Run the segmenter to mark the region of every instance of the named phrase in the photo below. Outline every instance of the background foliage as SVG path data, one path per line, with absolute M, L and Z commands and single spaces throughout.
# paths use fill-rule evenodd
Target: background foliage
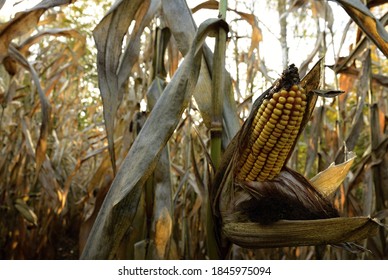
M 218 1 L 187 1 L 170 0 L 156 1 L 117 1 L 113 6 L 107 1 L 43 1 L 28 11 L 3 19 L 0 28 L 0 140 L 0 259 L 76 259 L 80 257 L 108 190 L 113 198 L 112 214 L 116 219 L 119 236 L 103 258 L 143 258 L 199 259 L 208 258 L 206 221 L 207 191 L 213 171 L 210 149 L 213 112 L 211 100 L 212 55 L 208 47 L 204 47 L 204 55 L 190 57 L 190 46 L 196 35 L 196 25 L 192 15 L 201 22 L 207 18 L 210 10 L 217 17 Z M 227 16 L 229 27 L 226 56 L 226 78 L 223 117 L 223 148 L 227 145 L 249 112 L 252 100 L 271 85 L 288 63 L 297 63 L 303 76 L 319 56 L 326 55 L 326 88 L 339 88 L 347 92 L 333 101 L 321 100 L 288 165 L 310 178 L 334 162 L 342 162 L 344 149 L 353 150 L 358 156 L 347 179 L 335 195 L 335 204 L 344 216 L 386 215 L 388 195 L 387 112 L 388 63 L 386 58 L 388 41 L 385 29 L 388 17 L 386 1 L 366 1 L 365 6 L 358 1 L 282 1 L 229 1 Z M 387 233 L 382 230 L 377 236 L 361 242 L 374 254 L 351 255 L 342 250 L 308 247 L 250 250 L 234 247 L 233 258 L 298 259 L 388 258 Z M 103 220 L 99 214 L 100 230 L 109 230 L 112 217 Z M 179 93 L 186 94 L 188 99 L 178 106 L 176 99 L 166 102 Z M 190 89 L 193 73 L 199 75 L 196 87 Z M 152 129 L 167 131 L 163 138 L 157 134 L 153 139 Z M 214 39 L 208 38 L 205 43 L 213 47 Z M 138 156 L 141 147 L 145 150 L 143 158 Z M 346 15 L 347 26 L 338 15 Z M 208 28 L 220 27 L 217 22 Z M 155 103 L 164 90 L 161 101 Z

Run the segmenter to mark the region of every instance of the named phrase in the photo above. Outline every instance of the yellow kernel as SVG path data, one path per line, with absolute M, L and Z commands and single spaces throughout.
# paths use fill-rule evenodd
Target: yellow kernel
M 268 176 L 271 171 L 273 167 L 274 166 L 268 166 L 266 165 L 263 169 L 261 173 L 265 173 L 264 174 L 268 173 Z
M 276 105 L 277 101 L 273 98 L 272 97 L 269 101 L 272 105 Z
M 278 138 L 283 134 L 280 132 L 273 131 L 272 134 L 274 136 Z
M 291 88 L 292 90 L 297 91 L 299 89 L 299 85 L 293 85 Z
M 268 178 L 261 175 L 260 176 L 259 175 L 257 179 L 260 181 L 263 181 L 267 179 Z
M 302 108 L 300 104 L 295 104 L 294 107 L 296 110 L 301 110 L 301 108 Z
M 271 153 L 268 157 L 267 161 L 268 160 L 270 159 L 271 160 L 276 160 L 278 156 L 278 153 Z
M 277 144 L 273 149 L 273 151 L 279 153 L 282 149 L 282 147 L 278 145 L 278 142 Z
M 255 145 L 257 145 L 259 147 L 264 147 L 265 145 L 265 141 L 263 141 L 259 138 L 257 138 L 254 144 Z
M 267 115 L 270 116 L 272 112 L 268 107 L 267 107 L 264 112 L 265 113 L 269 114 Z
M 254 181 L 256 179 L 254 175 L 249 174 L 246 178 L 247 181 Z
M 276 124 L 276 123 L 267 122 L 266 127 L 265 125 L 264 130 L 266 130 L 267 132 L 271 132 L 268 134 L 271 134 Z
M 277 139 L 274 139 L 270 137 L 267 142 L 268 145 L 268 143 L 275 144 L 277 141 Z
M 283 120 L 289 120 L 290 116 L 286 115 L 282 115 L 281 118 Z
M 302 100 L 306 100 L 307 99 L 306 94 L 302 93 L 301 96 Z
M 280 92 L 280 95 L 284 97 L 285 96 L 288 94 L 288 91 L 284 89 L 283 88 Z
M 288 123 L 289 122 L 285 120 L 281 120 L 278 122 L 282 125 L 287 125 Z
M 274 128 L 267 125 L 270 124 L 273 126 L 276 124 L 268 123 L 267 124 L 263 129 L 263 131 L 265 131 L 268 133 L 265 133 L 271 135 L 273 129 Z
M 284 108 L 284 105 L 280 103 L 277 103 L 276 106 L 276 108 L 281 110 L 282 109 Z
M 285 109 L 284 108 L 283 112 L 285 115 L 289 115 L 291 112 L 291 110 Z
M 280 139 L 278 140 L 280 141 L 284 141 L 282 142 L 287 141 L 288 141 L 288 139 L 290 135 L 291 131 L 287 131 L 285 130 Z
M 259 125 L 256 125 L 254 128 L 253 132 L 253 136 L 255 136 L 259 135 L 262 129 L 263 128 Z
M 274 146 L 276 142 L 275 143 L 271 143 L 268 141 L 266 145 L 267 146 L 272 149 Z
M 281 96 L 280 95 L 278 102 L 283 103 L 285 103 L 287 99 L 285 97 Z
M 281 93 L 277 92 L 273 94 L 272 98 L 276 100 L 278 100 L 278 99 L 280 95 L 280 94 Z
M 274 114 L 279 116 L 282 115 L 282 111 L 276 108 L 273 110 L 273 112 Z
M 290 96 L 287 98 L 287 102 L 290 103 L 294 103 L 295 102 L 295 98 Z
M 271 118 L 272 119 L 278 120 L 279 119 L 279 115 L 277 115 L 274 113 L 272 113 Z
M 255 161 L 255 166 L 261 166 L 258 164 L 262 163 L 265 163 L 266 159 L 267 158 L 263 155 L 261 153 L 257 158 L 256 163 Z
M 286 126 L 279 123 L 278 124 L 277 122 L 276 127 L 282 130 L 285 129 Z
M 295 97 L 296 96 L 296 92 L 292 90 L 288 92 L 290 93 L 288 95 L 291 97 Z
M 269 163 L 267 164 L 272 164 L 276 162 L 277 156 L 276 154 L 276 157 L 268 157 L 267 160 L 266 164 Z
M 261 126 L 259 127 L 264 127 L 265 123 L 266 125 L 267 119 L 263 117 L 261 118 L 260 118 L 257 125 Z
M 258 154 L 260 151 L 260 147 L 259 146 L 254 144 L 252 147 L 252 152 L 253 150 L 254 154 Z
M 273 124 L 276 124 L 277 122 L 277 120 L 273 118 L 270 118 L 268 121 Z
M 250 153 L 247 159 L 247 162 L 253 164 L 255 162 L 255 158 L 253 154 L 251 153 Z
M 300 112 L 299 111 L 295 111 L 295 109 L 292 113 L 293 116 L 299 116 L 300 114 Z
M 282 130 L 281 130 L 277 128 L 276 128 L 272 131 L 275 132 L 282 133 Z
M 272 130 L 271 130 L 267 127 L 265 127 L 261 133 L 266 140 L 271 134 L 272 132 Z
M 291 108 L 292 110 L 293 105 L 289 103 L 286 103 L 285 106 L 285 108 L 290 110 Z
M 270 109 L 271 111 L 274 107 L 274 105 L 270 103 L 266 105 L 266 108 Z
M 259 138 L 257 139 L 260 140 L 263 144 L 264 142 L 264 145 L 262 146 L 264 146 L 266 142 L 267 140 L 263 134 L 260 134 Z
M 301 104 L 302 100 L 301 97 L 296 97 L 295 99 L 295 103 L 300 104 Z
M 273 147 L 264 146 L 262 150 L 263 153 L 267 153 L 271 152 L 272 148 Z
M 265 177 L 266 179 L 269 174 L 269 172 L 261 172 L 260 175 L 261 178 L 263 175 L 264 179 Z
M 264 121 L 264 118 L 266 121 L 269 117 L 269 114 L 268 113 L 264 111 L 262 114 L 262 115 L 259 121 Z
M 302 106 L 306 106 L 307 102 L 306 101 L 302 101 L 301 104 Z

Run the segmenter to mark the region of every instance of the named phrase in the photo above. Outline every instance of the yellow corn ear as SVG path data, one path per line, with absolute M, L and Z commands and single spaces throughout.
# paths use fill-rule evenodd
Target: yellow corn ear
M 238 180 L 249 181 L 260 181 L 271 180 L 280 173 L 297 138 L 307 104 L 305 91 L 299 84 L 295 84 L 288 90 L 282 89 L 271 96 L 264 100 L 258 109 L 251 126 L 248 136 L 249 140 L 238 161 L 236 177 Z

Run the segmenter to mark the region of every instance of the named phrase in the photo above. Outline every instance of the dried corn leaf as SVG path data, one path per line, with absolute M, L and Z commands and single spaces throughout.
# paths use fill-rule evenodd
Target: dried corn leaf
M 40 133 L 35 155 L 36 163 L 36 171 L 37 177 L 43 163 L 46 159 L 47 139 L 49 132 L 50 122 L 51 106 L 46 96 L 41 87 L 39 78 L 34 68 L 30 63 L 14 46 L 10 46 L 9 49 L 11 57 L 20 63 L 24 67 L 30 71 L 33 80 L 37 89 L 41 105 L 42 115 L 42 123 L 40 129 Z
M 103 104 L 105 125 L 108 139 L 109 150 L 113 169 L 116 173 L 116 164 L 114 144 L 114 129 L 116 112 L 123 96 L 122 86 L 119 82 L 119 77 L 118 73 L 120 65 L 120 61 L 122 56 L 122 43 L 131 23 L 136 17 L 137 12 L 142 4 L 144 5 L 149 4 L 149 1 L 135 0 L 118 0 L 112 7 L 93 31 L 93 34 L 98 52 L 97 57 L 97 64 L 99 83 Z
M 172 219 L 172 190 L 170 168 L 170 157 L 168 148 L 166 146 L 162 152 L 152 177 L 152 186 L 154 191 L 153 196 L 153 205 L 151 222 L 150 237 L 150 241 L 147 252 L 147 259 L 167 259 L 173 224 Z M 149 103 L 150 110 L 152 110 L 163 91 L 166 85 L 157 75 L 149 89 L 147 96 Z M 155 68 L 162 68 L 162 65 L 158 65 L 160 66 Z M 161 50 L 162 54 L 165 50 Z
M 72 0 L 55 0 L 51 1 L 43 1 L 37 5 L 30 9 L 24 12 L 17 13 L 13 19 L 6 23 L 0 25 L 0 64 L 8 54 L 8 47 L 10 43 L 13 39 L 23 35 L 29 32 L 35 28 L 38 22 L 41 15 L 48 9 L 57 6 L 62 5 L 69 4 L 73 2 Z
M 192 14 L 185 1 L 171 0 L 163 0 L 162 5 L 163 17 L 171 31 L 180 52 L 184 55 L 186 55 L 190 47 L 190 43 L 193 39 L 197 28 L 193 18 Z M 211 50 L 205 46 L 204 53 L 206 63 L 201 63 L 201 71 L 196 88 L 194 92 L 194 96 L 204 122 L 209 129 L 210 127 L 212 113 L 211 100 L 211 95 L 207 93 L 211 92 L 211 81 L 212 63 L 213 59 Z M 233 98 L 233 94 L 230 94 L 231 84 L 230 77 L 228 73 L 225 83 L 225 94 L 223 106 L 224 129 L 229 141 L 232 139 L 239 129 L 240 125 L 237 113 L 235 102 Z M 179 17 L 175 16 L 179 14 Z
M 68 29 L 56 28 L 58 29 L 53 29 L 41 31 L 34 35 L 30 37 L 22 43 L 20 45 L 18 48 L 21 53 L 26 54 L 31 45 L 35 44 L 41 40 L 44 36 L 55 36 L 57 37 L 62 36 L 71 38 L 75 38 L 82 43 L 81 47 L 85 46 L 86 41 L 86 37 L 76 30 L 72 29 Z M 80 55 L 79 56 L 83 54 L 83 52 L 78 54 Z M 73 52 L 76 53 L 74 49 L 73 48 Z
M 227 11 L 232 11 L 241 16 L 242 19 L 246 21 L 251 25 L 252 29 L 252 33 L 250 37 L 251 39 L 251 44 L 248 52 L 248 56 L 251 56 L 255 48 L 257 48 L 259 44 L 262 40 L 262 34 L 261 30 L 258 25 L 258 21 L 256 16 L 252 14 L 245 13 L 234 9 L 228 8 Z M 209 9 L 218 10 L 219 6 L 219 2 L 214 0 L 210 0 L 201 3 L 196 6 L 192 9 L 193 14 L 194 13 L 201 9 Z
M 346 139 L 346 148 L 350 150 L 354 149 L 358 140 L 364 124 L 363 113 L 365 103 L 367 94 L 369 89 L 369 82 L 371 70 L 371 62 L 370 53 L 371 52 L 367 51 L 364 56 L 361 75 L 358 83 L 357 92 L 357 99 L 358 103 L 357 106 L 356 111 L 353 117 L 353 121 L 351 129 Z M 343 146 L 337 153 L 336 157 L 335 162 L 338 163 L 342 162 L 345 154 L 344 152 L 345 146 Z
M 363 30 L 370 40 L 374 42 L 384 55 L 388 57 L 388 34 L 384 27 L 379 20 L 377 20 L 371 12 L 361 1 L 357 0 L 336 0 L 344 9 L 359 27 Z
M 24 218 L 29 222 L 36 226 L 37 226 L 38 218 L 37 216 L 31 208 L 21 199 L 16 199 L 15 203 L 15 207 Z
M 322 194 L 327 197 L 331 196 L 337 189 L 346 177 L 356 157 L 355 155 L 349 158 L 349 159 L 342 163 L 337 165 L 333 163 L 325 170 L 319 173 L 309 180 L 315 188 Z
M 228 238 L 234 243 L 242 247 L 255 248 L 285 247 L 294 246 L 305 246 L 331 244 L 337 244 L 345 242 L 361 240 L 374 235 L 380 227 L 380 223 L 376 220 L 369 217 L 357 217 L 353 218 L 337 218 L 314 220 L 298 220 L 290 221 L 282 220 L 270 225 L 266 226 L 254 223 L 231 223 L 224 226 L 223 231 Z
M 164 147 L 179 123 L 183 111 L 187 107 L 198 78 L 201 61 L 203 43 L 208 33 L 224 27 L 226 23 L 217 19 L 210 19 L 203 23 L 199 29 L 189 53 L 159 99 L 124 160 L 113 182 L 90 234 L 85 248 L 81 258 L 86 259 L 105 259 L 113 257 L 122 238 L 131 224 L 136 212 L 142 189 L 144 183 L 153 171 Z

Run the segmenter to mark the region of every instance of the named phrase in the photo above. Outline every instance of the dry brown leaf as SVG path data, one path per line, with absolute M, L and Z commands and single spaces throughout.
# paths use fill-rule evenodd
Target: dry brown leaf
M 20 199 L 16 199 L 14 206 L 25 219 L 29 222 L 36 226 L 38 225 L 38 218 L 37 216 L 31 208 L 26 204 L 24 200 Z
M 46 158 L 47 143 L 47 139 L 49 132 L 50 122 L 51 106 L 46 96 L 41 87 L 39 78 L 35 70 L 28 60 L 13 46 L 10 46 L 9 49 L 11 57 L 17 61 L 24 67 L 29 70 L 33 79 L 38 92 L 39 97 L 41 106 L 42 114 L 42 121 L 40 129 L 40 133 L 35 154 L 36 162 L 36 176 L 38 176 L 41 167 Z
M 375 235 L 380 226 L 378 221 L 369 217 L 357 217 L 353 218 L 336 218 L 316 220 L 311 220 L 279 221 L 271 225 L 266 226 L 255 223 L 231 223 L 224 226 L 223 231 L 228 238 L 236 244 L 243 247 L 254 248 L 263 248 L 280 247 L 321 245 L 332 244 L 338 244 L 343 242 L 356 241 Z
M 123 236 L 134 219 L 144 183 L 153 171 L 163 148 L 179 123 L 183 110 L 187 107 L 198 78 L 204 41 L 208 32 L 223 28 L 221 20 L 213 19 L 207 21 L 201 25 L 189 53 L 159 99 L 124 160 L 114 180 L 91 232 L 81 258 L 86 259 L 105 259 L 113 257 Z
M 363 31 L 368 37 L 372 41 L 373 41 L 386 57 L 388 57 L 388 34 L 381 22 L 377 20 L 367 7 L 359 0 L 334 0 L 339 3 L 354 21 Z
M 136 17 L 143 15 L 149 6 L 150 0 L 145 1 L 139 0 L 118 0 L 112 7 L 96 27 L 93 32 L 94 37 L 98 51 L 97 56 L 97 65 L 99 82 L 99 86 L 103 102 L 105 126 L 108 139 L 109 150 L 114 173 L 116 173 L 116 158 L 114 144 L 114 136 L 115 118 L 117 110 L 123 98 L 123 84 L 128 76 L 131 69 L 125 63 L 120 67 L 122 56 L 122 43 L 130 25 L 133 20 L 140 20 Z M 128 62 L 128 54 L 131 54 L 131 51 L 127 51 L 124 60 Z M 133 44 L 126 48 L 129 50 L 136 46 Z M 135 26 L 139 26 L 138 21 Z
M 328 168 L 314 176 L 310 181 L 315 188 L 322 194 L 327 197 L 331 196 L 337 189 L 346 177 L 356 157 L 356 156 L 349 153 L 348 158 L 344 163 L 338 164 L 332 163 Z
M 41 15 L 48 9 L 60 5 L 69 4 L 73 2 L 72 0 L 55 0 L 51 1 L 43 1 L 29 10 L 23 12 L 17 13 L 13 19 L 6 23 L 0 25 L 0 64 L 8 54 L 8 48 L 10 43 L 13 39 L 21 36 L 33 30 L 36 26 L 38 22 Z

